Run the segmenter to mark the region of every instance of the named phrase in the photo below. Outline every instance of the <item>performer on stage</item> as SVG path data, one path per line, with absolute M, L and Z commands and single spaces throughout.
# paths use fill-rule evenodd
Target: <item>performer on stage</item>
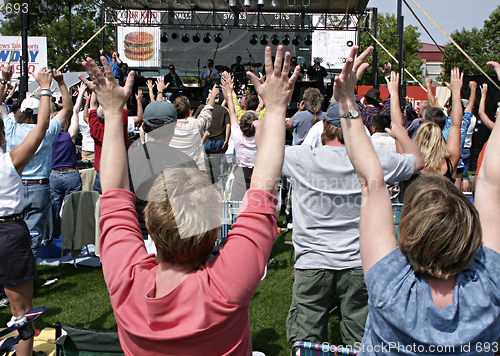
M 314 65 L 310 66 L 308 69 L 307 73 L 311 81 L 316 81 L 317 84 L 317 88 L 320 90 L 321 94 L 325 95 L 325 92 L 324 79 L 328 74 L 326 68 L 322 67 L 320 64 L 322 60 L 322 58 L 318 57 L 314 58 Z
M 207 65 L 202 71 L 200 75 L 201 83 L 203 89 L 204 87 L 203 98 L 203 103 L 205 103 L 208 96 L 209 90 L 213 87 L 214 81 L 219 79 L 219 75 L 217 71 L 213 66 L 213 64 L 214 64 L 212 59 L 208 59 L 207 64 Z
M 170 83 L 169 88 L 183 87 L 183 84 L 179 76 L 175 71 L 175 65 L 171 64 L 168 69 L 169 69 L 169 73 L 165 75 L 164 80 L 165 85 L 167 85 L 167 83 Z
M 236 59 L 236 63 L 233 63 L 230 68 L 232 74 L 236 75 L 236 73 L 245 73 L 245 67 L 241 64 L 242 58 L 241 56 L 237 56 Z
M 297 57 L 293 56 L 295 57 L 291 57 L 289 76 L 290 77 L 292 76 L 295 70 L 295 67 L 298 66 L 298 61 Z M 297 80 L 300 81 L 301 81 L 304 76 L 304 68 L 301 67 Z

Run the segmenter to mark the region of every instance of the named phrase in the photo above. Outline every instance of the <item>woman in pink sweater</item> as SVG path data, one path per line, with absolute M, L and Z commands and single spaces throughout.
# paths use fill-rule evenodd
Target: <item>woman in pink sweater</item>
M 101 180 L 102 188 L 100 225 L 102 233 L 100 245 L 103 270 L 118 326 L 122 348 L 127 355 L 250 355 L 252 350 L 249 324 L 248 307 L 262 275 L 276 236 L 276 189 L 280 176 L 284 154 L 285 133 L 284 118 L 298 72 L 288 79 L 290 54 L 286 53 L 283 69 L 281 65 L 285 50 L 279 45 L 273 69 L 270 47 L 266 48 L 266 62 L 267 81 L 262 85 L 253 74 L 249 73 L 259 94 L 266 101 L 267 114 L 257 133 L 257 141 L 261 149 L 257 156 L 250 189 L 244 198 L 240 212 L 226 243 L 216 258 L 209 260 L 220 225 L 220 197 L 210 184 L 205 174 L 195 169 L 174 168 L 163 171 L 156 180 L 148 196 L 149 200 L 145 213 L 146 224 L 159 253 L 157 257 L 147 253 L 134 209 L 135 197 L 129 190 L 124 139 L 121 133 L 121 111 L 131 93 L 134 73 L 130 73 L 124 87 L 119 87 L 105 58 L 101 57 L 105 70 L 102 74 L 91 58 L 83 62 L 92 82 L 80 77 L 96 94 L 105 111 L 106 122 L 101 160 Z

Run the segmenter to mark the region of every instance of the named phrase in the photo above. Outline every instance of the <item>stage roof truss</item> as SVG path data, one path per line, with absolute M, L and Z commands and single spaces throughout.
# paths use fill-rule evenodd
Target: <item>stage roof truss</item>
M 283 12 L 255 12 L 245 11 L 241 12 L 225 11 L 174 11 L 142 10 L 139 22 L 137 18 L 137 11 L 131 10 L 120 10 L 108 8 L 106 12 L 106 23 L 111 25 L 138 27 L 144 26 L 153 27 L 159 27 L 163 30 L 204 30 L 219 31 L 237 29 L 246 29 L 250 31 L 264 31 L 273 30 L 283 32 L 289 32 L 323 30 L 359 30 L 360 19 L 367 14 L 336 14 L 326 13 L 318 14 Z

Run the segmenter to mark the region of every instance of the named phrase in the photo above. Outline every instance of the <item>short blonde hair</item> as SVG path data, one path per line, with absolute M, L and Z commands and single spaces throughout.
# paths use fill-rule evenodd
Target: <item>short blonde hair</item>
M 482 231 L 478 213 L 471 201 L 447 178 L 437 174 L 423 174 L 407 188 L 399 225 L 399 246 L 402 253 L 407 257 L 415 272 L 441 279 L 445 279 L 458 273 L 468 267 L 473 261 L 476 253 L 482 245 Z
M 439 126 L 433 123 L 425 123 L 420 126 L 417 132 L 415 139 L 415 144 L 419 147 L 424 159 L 426 172 L 439 172 L 444 160 L 450 157 L 451 153 L 443 136 L 442 131 Z
M 194 267 L 204 264 L 211 255 L 221 224 L 221 218 L 220 195 L 213 187 L 205 173 L 196 168 L 167 168 L 158 176 L 148 194 L 148 202 L 144 211 L 146 226 L 158 250 L 157 258 L 158 262 L 166 262 L 178 266 L 190 266 Z

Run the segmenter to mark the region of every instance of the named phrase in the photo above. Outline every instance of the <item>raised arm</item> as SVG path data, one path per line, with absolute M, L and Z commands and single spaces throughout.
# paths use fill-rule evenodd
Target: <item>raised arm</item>
M 291 54 L 286 51 L 283 69 L 281 65 L 284 52 L 284 48 L 281 44 L 277 49 L 275 62 L 273 68 L 271 47 L 267 46 L 265 52 L 265 64 L 267 77 L 265 83 L 261 84 L 256 76 L 251 72 L 246 73 L 251 79 L 257 92 L 263 99 L 266 105 L 266 110 L 265 117 L 256 129 L 256 142 L 258 150 L 254 168 L 252 176 L 250 188 L 262 189 L 276 195 L 282 169 L 284 157 L 285 137 L 285 127 L 284 122 L 286 114 L 286 110 L 291 98 L 300 67 L 297 66 L 292 76 L 288 78 Z
M 221 85 L 225 94 L 225 96 L 227 99 L 228 110 L 230 118 L 231 125 L 234 124 L 238 123 L 238 119 L 237 118 L 233 100 L 232 101 L 233 93 L 233 82 L 229 73 L 225 72 L 224 72 L 221 77 Z
M 89 93 L 85 91 L 84 96 L 85 102 L 83 116 L 84 121 L 88 124 L 89 120 L 89 113 L 90 97 L 91 97 Z
M 138 89 L 138 93 L 135 95 L 137 102 L 137 118 L 134 122 L 135 126 L 136 126 L 142 121 L 144 112 L 142 104 L 143 93 L 141 89 Z
M 463 115 L 461 96 L 461 90 L 463 83 L 463 75 L 458 68 L 453 68 L 451 72 L 451 79 L 450 83 L 446 83 L 452 94 L 452 101 L 451 124 L 448 136 L 447 143 L 451 153 L 450 158 L 455 173 L 461 153 L 460 143 L 461 141 L 461 126 Z
M 44 138 L 47 130 L 49 127 L 51 98 L 51 94 L 42 93 L 40 100 L 40 104 L 38 112 L 38 117 L 36 126 L 30 131 L 21 144 L 15 147 L 10 153 L 12 162 L 19 176 L 22 176 L 22 172 L 37 150 Z M 50 87 L 52 80 L 52 75 L 51 71 L 43 68 L 39 71 L 38 76 L 33 75 L 42 89 L 50 92 Z
M 358 58 L 354 59 L 357 53 L 358 47 L 354 46 L 340 75 L 335 78 L 334 91 L 334 97 L 338 103 L 345 144 L 350 159 L 355 169 L 362 186 L 362 196 L 360 230 L 360 250 L 363 269 L 365 273 L 370 267 L 397 247 L 397 242 L 395 236 L 393 214 L 389 195 L 385 185 L 382 167 L 371 142 L 365 132 L 364 125 L 360 116 L 353 118 L 342 118 L 343 115 L 348 114 L 350 110 L 358 108 L 353 94 L 357 80 L 369 64 L 363 62 L 374 48 L 370 47 L 361 54 Z M 376 230 L 372 226 L 377 226 Z
M 153 89 L 153 85 L 152 80 L 148 80 L 147 79 L 146 84 L 148 88 L 150 101 L 152 102 L 155 101 L 154 93 Z
M 483 244 L 500 254 L 500 239 L 497 232 L 500 231 L 500 219 L 498 219 L 500 212 L 500 161 L 498 158 L 498 153 L 500 149 L 500 129 L 499 125 L 495 125 L 491 133 L 477 180 L 475 198 L 475 205 L 479 213 L 483 235 Z M 495 69 L 498 76 L 500 77 L 500 64 L 496 62 L 488 62 L 487 64 Z M 500 116 L 497 110 L 497 115 L 496 119 L 499 120 Z
M 10 65 L 4 65 L 2 69 L 2 81 L 5 81 L 5 83 L 0 82 L 0 103 L 4 102 L 6 89 L 7 82 L 11 79 L 13 72 L 13 70 L 12 65 L 8 64 Z
M 427 94 L 427 99 L 429 103 L 429 107 L 430 106 L 438 107 L 434 94 L 432 90 L 432 78 L 428 78 L 427 76 L 426 80 Z
M 114 77 L 113 73 L 109 64 L 105 57 L 100 57 L 104 67 L 104 73 L 102 73 L 96 64 L 90 57 L 82 64 L 87 71 L 92 81 L 91 83 L 80 74 L 79 77 L 96 95 L 103 108 L 106 119 L 101 157 L 101 186 L 103 193 L 109 190 L 117 188 L 122 189 L 129 189 L 126 152 L 123 131 L 123 120 L 122 122 L 123 109 L 127 101 L 131 94 L 134 78 L 134 70 L 129 73 L 124 87 L 120 87 Z
M 481 97 L 479 105 L 478 114 L 483 123 L 485 124 L 488 129 L 493 130 L 493 128 L 495 124 L 489 117 L 485 112 L 485 104 L 487 95 L 488 87 L 488 86 L 485 82 L 481 87 Z
M 390 95 L 390 109 L 391 119 L 392 123 L 395 123 L 401 126 L 404 126 L 403 117 L 400 106 L 399 101 L 399 73 L 391 72 L 389 76 L 385 76 L 386 81 L 388 90 Z M 399 140 L 396 140 L 396 149 L 397 153 L 403 153 L 403 148 L 402 148 Z
M 80 83 L 78 87 L 78 94 L 76 102 L 73 108 L 73 113 L 68 131 L 73 142 L 75 142 L 75 139 L 78 133 L 79 127 L 79 114 L 83 99 L 84 93 L 85 93 L 87 88 L 85 84 L 84 83 Z
M 157 95 L 156 100 L 158 101 L 163 100 L 163 93 L 166 88 L 171 84 L 169 83 L 165 84 L 164 82 L 164 78 L 160 76 L 161 77 L 158 77 L 155 84 L 157 88 Z
M 71 97 L 64 81 L 64 78 L 61 72 L 53 68 L 52 73 L 53 79 L 57 82 L 61 93 L 62 102 L 63 108 L 57 113 L 56 117 L 61 123 L 63 126 L 72 114 L 73 110 L 73 106 L 72 102 Z
M 97 96 L 96 96 L 95 92 L 92 92 L 90 102 L 90 110 L 97 110 L 98 106 Z
M 471 91 L 470 94 L 467 107 L 465 108 L 465 112 L 469 112 L 471 113 L 473 112 L 473 108 L 475 104 L 476 97 L 477 83 L 474 81 L 470 81 L 469 83 L 469 87 Z

